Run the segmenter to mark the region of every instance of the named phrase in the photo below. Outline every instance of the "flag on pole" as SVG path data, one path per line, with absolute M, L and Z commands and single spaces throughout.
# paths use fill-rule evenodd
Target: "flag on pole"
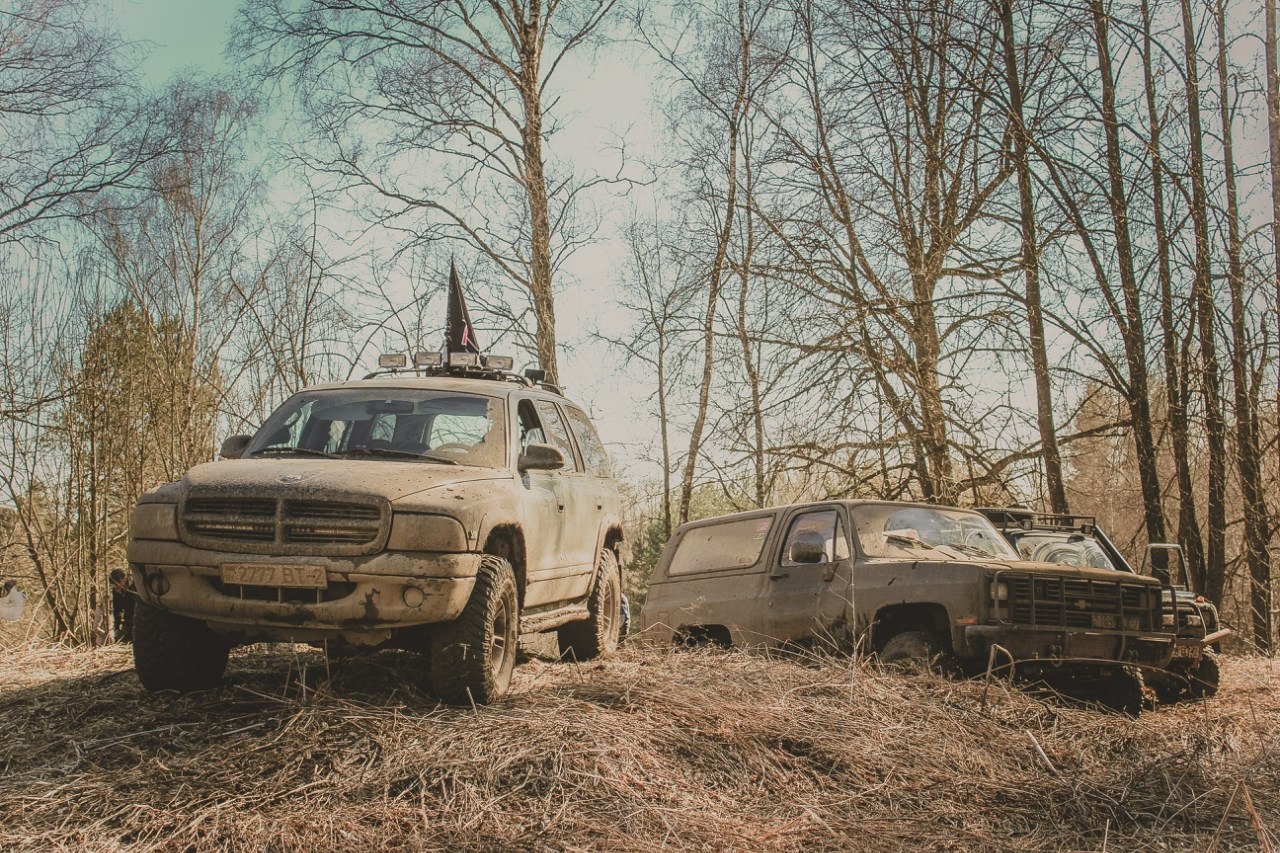
M 446 336 L 446 351 L 451 352 L 480 352 L 480 345 L 476 337 L 475 329 L 470 319 L 461 284 L 454 265 L 451 260 Z

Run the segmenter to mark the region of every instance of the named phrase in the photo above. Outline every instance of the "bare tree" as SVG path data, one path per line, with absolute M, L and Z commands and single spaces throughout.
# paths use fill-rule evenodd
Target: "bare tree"
M 0 9 L 0 245 L 42 236 L 36 225 L 79 216 L 83 202 L 110 188 L 126 185 L 168 147 L 168 139 L 152 113 L 134 106 L 127 76 L 120 63 L 121 42 L 115 35 L 95 29 L 91 0 L 15 0 Z
M 528 295 L 536 323 L 536 354 L 552 382 L 557 375 L 554 281 L 557 265 L 589 235 L 575 209 L 582 192 L 595 182 L 576 178 L 568 166 L 553 166 L 548 145 L 561 126 L 555 116 L 557 79 L 608 18 L 617 0 L 482 0 L 395 0 L 386 4 L 345 0 L 275 0 L 248 5 L 235 42 L 242 55 L 259 58 L 267 76 L 291 77 L 327 146 L 309 160 L 313 167 L 335 179 L 340 189 L 366 191 L 374 201 L 369 217 L 391 228 L 409 230 L 411 243 L 448 237 L 473 249 Z
M 1036 395 L 1036 417 L 1041 443 L 1050 507 L 1054 513 L 1067 513 L 1068 508 L 1054 416 L 1052 391 L 1041 294 L 1039 248 L 1028 130 L 1024 108 L 1023 82 L 1018 60 L 1018 47 L 1014 29 L 1013 0 L 996 0 L 1000 21 L 1000 38 L 1008 99 L 1008 110 L 1012 133 L 1012 153 L 1017 174 L 1021 240 L 1020 261 L 1024 282 L 1028 337 Z
M 1253 640 L 1258 649 L 1266 653 L 1272 650 L 1271 569 L 1267 548 L 1270 535 L 1270 523 L 1263 495 L 1257 397 L 1250 364 L 1251 347 L 1248 341 L 1244 266 L 1240 218 L 1240 201 L 1237 187 L 1232 106 L 1234 92 L 1229 78 L 1226 9 L 1225 0 L 1218 0 L 1212 11 L 1217 37 L 1216 63 L 1225 191 L 1225 214 L 1227 229 L 1227 274 L 1230 311 L 1232 388 L 1235 407 L 1235 452 L 1242 504 L 1244 555 L 1250 578 L 1250 599 L 1253 618 Z

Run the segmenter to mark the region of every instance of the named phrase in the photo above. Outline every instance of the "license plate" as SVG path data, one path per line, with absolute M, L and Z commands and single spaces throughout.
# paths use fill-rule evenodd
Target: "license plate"
M 1092 627 L 1099 629 L 1115 629 L 1117 626 L 1117 616 L 1109 614 L 1094 614 L 1092 617 Z
M 327 584 L 326 572 L 323 566 L 287 564 L 267 564 L 243 563 L 241 564 L 224 564 L 220 567 L 222 581 L 226 583 L 247 586 L 302 588 L 325 588 Z
M 1198 659 L 1201 655 L 1201 648 L 1197 645 L 1175 645 L 1172 657 L 1175 659 Z

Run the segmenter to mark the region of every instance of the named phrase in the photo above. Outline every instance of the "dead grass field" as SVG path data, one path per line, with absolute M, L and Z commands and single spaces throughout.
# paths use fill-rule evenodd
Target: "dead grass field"
M 1280 850 L 1280 663 L 1231 657 L 1224 664 L 1224 692 L 1213 701 L 1147 712 L 1136 721 L 1035 699 L 1003 685 L 888 674 L 847 659 L 790 662 L 739 653 L 627 651 L 614 660 L 583 666 L 534 660 L 519 667 L 513 696 L 487 709 L 443 708 L 414 684 L 416 657 L 387 653 L 331 670 L 321 654 L 300 648 L 250 648 L 234 654 L 226 687 L 194 697 L 148 696 L 135 679 L 127 646 L 85 651 L 29 645 L 7 651 L 0 672 L 0 849 L 90 851 L 500 851 L 1133 851 Z

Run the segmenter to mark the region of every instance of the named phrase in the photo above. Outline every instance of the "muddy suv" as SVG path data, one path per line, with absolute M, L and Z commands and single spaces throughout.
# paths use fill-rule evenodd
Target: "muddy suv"
M 617 489 L 604 448 L 585 412 L 550 386 L 485 367 L 471 355 L 472 367 L 404 371 L 306 389 L 287 400 L 253 436 L 236 436 L 223 443 L 223 461 L 203 464 L 144 495 L 133 513 L 128 554 L 139 597 L 134 633 L 135 669 L 148 690 L 200 690 L 220 682 L 232 645 L 262 641 L 304 642 L 334 647 L 398 647 L 426 653 L 434 691 L 453 703 L 490 702 L 508 691 L 520 633 L 557 631 L 562 653 L 582 660 L 606 653 L 617 647 L 624 544 Z
M 1163 704 L 1215 696 L 1221 683 L 1218 656 L 1221 640 L 1232 632 L 1220 624 L 1217 606 L 1188 587 L 1182 549 L 1177 545 L 1159 543 L 1148 545 L 1141 568 L 1136 572 L 1092 516 L 1035 513 L 1021 508 L 980 508 L 1025 559 L 1102 568 L 1157 577 L 1165 583 L 1163 625 L 1176 634 L 1172 657 L 1167 667 L 1143 669 L 1143 678 Z
M 676 531 L 656 566 L 640 620 L 641 630 L 658 642 L 772 647 L 814 643 L 872 651 L 887 663 L 919 661 L 946 672 L 975 673 L 992 666 L 1134 715 L 1142 708 L 1141 666 L 1163 666 L 1169 659 L 1174 636 L 1162 626 L 1162 586 L 1154 579 L 1087 567 L 1024 562 L 984 516 L 970 510 L 893 502 L 842 501 L 777 507 L 687 523 Z

